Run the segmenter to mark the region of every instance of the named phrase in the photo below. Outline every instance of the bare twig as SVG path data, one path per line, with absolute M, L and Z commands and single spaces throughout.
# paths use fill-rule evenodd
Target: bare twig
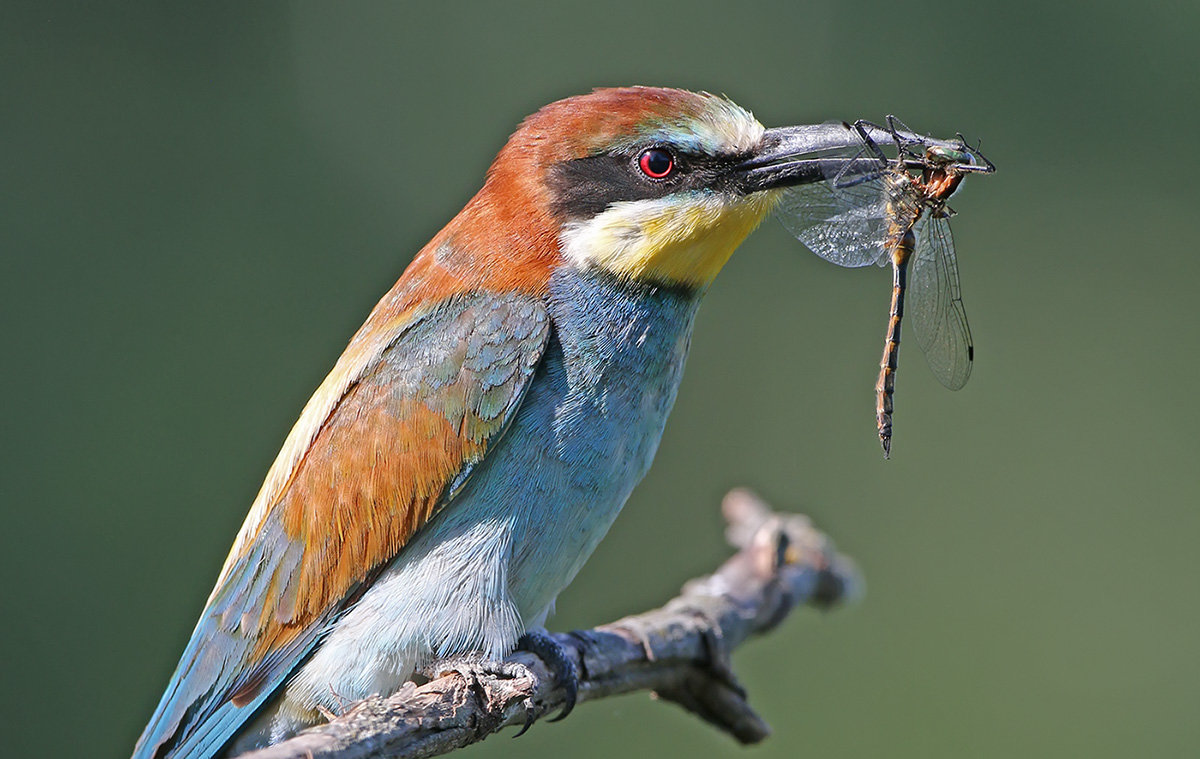
M 579 702 L 646 689 L 695 713 L 745 743 L 760 741 L 769 734 L 769 726 L 747 705 L 745 692 L 737 683 L 730 666 L 729 653 L 750 635 L 771 630 L 799 603 L 825 608 L 855 595 L 860 585 L 853 563 L 836 553 L 832 545 L 804 516 L 775 514 L 749 491 L 734 490 L 723 501 L 728 541 L 740 550 L 713 574 L 688 582 L 680 594 L 663 607 L 590 630 L 554 635 L 574 660 L 579 674 Z M 509 659 L 525 666 L 528 674 L 514 677 L 485 676 L 471 682 L 456 672 L 420 686 L 410 683 L 388 698 L 372 697 L 352 706 L 342 716 L 274 746 L 244 755 L 246 759 L 307 759 L 408 758 L 436 756 L 481 740 L 505 726 L 517 725 L 562 707 L 566 696 L 540 658 L 520 651 Z

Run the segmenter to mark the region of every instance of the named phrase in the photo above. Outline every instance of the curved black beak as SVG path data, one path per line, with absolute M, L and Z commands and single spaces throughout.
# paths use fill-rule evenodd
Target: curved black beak
M 961 147 L 959 142 L 934 139 L 906 131 L 895 132 L 863 122 L 853 125 L 844 123 L 767 128 L 759 145 L 751 156 L 734 167 L 737 187 L 745 194 L 766 190 L 821 181 L 841 173 L 858 174 L 878 170 L 883 153 L 874 153 L 863 139 L 863 134 L 877 145 L 892 145 L 897 137 L 905 141 L 954 149 Z

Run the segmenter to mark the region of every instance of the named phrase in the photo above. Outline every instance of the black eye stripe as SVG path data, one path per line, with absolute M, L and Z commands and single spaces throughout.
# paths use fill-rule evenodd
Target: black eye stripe
M 567 219 L 586 219 L 601 213 L 615 202 L 656 198 L 687 190 L 711 189 L 715 191 L 729 191 L 733 182 L 730 169 L 746 157 L 742 155 L 716 156 L 686 153 L 665 147 L 652 146 L 634 152 L 606 153 L 572 160 L 557 164 L 550 169 L 547 184 L 553 196 L 551 210 L 557 217 Z M 672 167 L 661 178 L 647 173 L 641 164 L 644 155 L 655 149 L 665 150 L 671 157 Z

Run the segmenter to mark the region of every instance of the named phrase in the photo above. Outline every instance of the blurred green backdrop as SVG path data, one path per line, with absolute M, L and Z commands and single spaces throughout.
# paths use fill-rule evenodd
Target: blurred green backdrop
M 606 84 L 665 84 L 727 93 L 770 126 L 897 114 L 922 131 L 980 137 L 1000 172 L 968 183 L 956 202 L 961 277 L 978 353 L 973 381 L 959 394 L 942 390 L 910 343 L 899 380 L 894 460 L 883 462 L 874 434 L 872 392 L 890 282 L 884 270 L 842 270 L 809 254 L 772 221 L 730 263 L 702 309 L 687 377 L 654 470 L 560 605 L 553 627 L 587 626 L 654 605 L 726 556 L 716 504 L 727 487 L 747 483 L 780 507 L 808 512 L 862 565 L 870 588 L 862 604 L 827 615 L 806 613 L 737 653 L 736 666 L 776 735 L 746 750 L 674 708 L 637 696 L 585 706 L 562 725 L 540 725 L 516 744 L 498 738 L 470 750 L 473 756 L 984 757 L 1193 755 L 1200 740 L 1200 653 L 1197 296 L 1198 5 L 1184 2 L 1093 3 L 657 2 L 587 4 L 237 4 L 66 7 L 5 2 L 0 17 L 0 306 L 4 360 L 2 714 L 9 756 L 126 756 L 167 680 L 231 541 L 286 431 L 353 331 L 423 243 L 460 208 L 516 122 L 545 102 Z

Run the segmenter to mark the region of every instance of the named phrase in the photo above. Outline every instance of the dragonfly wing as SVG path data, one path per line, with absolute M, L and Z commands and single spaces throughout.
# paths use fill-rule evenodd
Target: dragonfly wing
M 887 222 L 887 198 L 881 163 L 880 170 L 854 174 L 841 170 L 831 174 L 826 181 L 791 187 L 784 190 L 776 213 L 787 230 L 820 257 L 841 266 L 854 268 L 884 262 Z M 861 165 L 861 150 L 840 166 Z
M 915 225 L 917 244 L 907 295 L 909 304 L 905 314 L 914 325 L 914 333 L 935 376 L 949 389 L 956 390 L 964 386 L 970 375 L 973 362 L 973 344 L 962 301 L 952 234 L 947 218 L 926 212 Z

